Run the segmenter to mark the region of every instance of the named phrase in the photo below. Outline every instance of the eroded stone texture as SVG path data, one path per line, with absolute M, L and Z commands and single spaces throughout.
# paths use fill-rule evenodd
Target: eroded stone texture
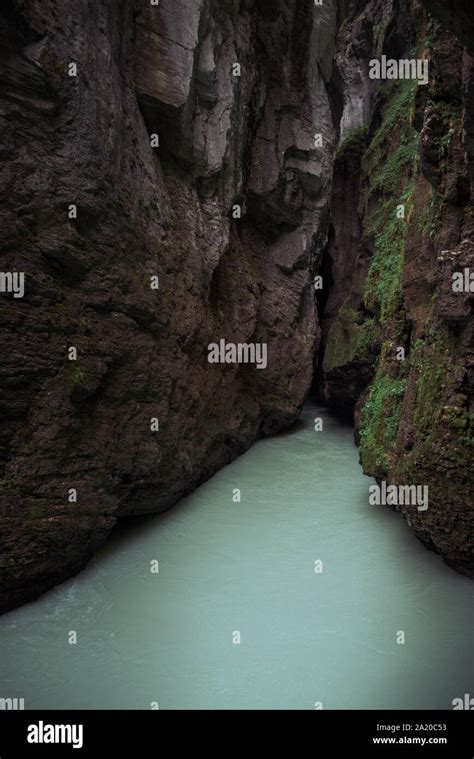
M 325 242 L 335 137 L 325 86 L 330 79 L 337 13 L 327 7 L 321 16 L 311 0 L 163 0 L 155 7 L 146 0 L 63 2 L 59 0 L 8 0 L 1 6 L 2 45 L 0 51 L 2 185 L 8 192 L 1 209 L 2 270 L 26 272 L 26 294 L 21 301 L 2 294 L 1 412 L 4 422 L 1 439 L 2 471 L 0 557 L 0 610 L 9 609 L 80 570 L 120 517 L 165 510 L 248 447 L 259 436 L 283 429 L 296 419 L 310 387 L 314 351 L 319 338 L 312 281 Z M 207 345 L 222 338 L 234 342 L 268 342 L 268 368 L 208 364 Z M 67 76 L 70 62 L 78 64 L 78 78 Z M 160 291 L 150 289 L 151 276 L 160 276 Z M 77 347 L 77 362 L 67 360 L 70 346 Z M 77 205 L 77 219 L 67 217 L 70 204 Z M 159 433 L 149 431 L 152 418 L 159 419 Z M 159 148 L 151 149 L 150 134 L 158 134 Z M 242 219 L 232 216 L 235 205 L 242 207 Z M 315 134 L 322 134 L 323 148 L 315 147 Z M 77 490 L 77 502 L 67 500 L 70 489 Z M 233 76 L 233 64 L 241 65 L 241 77 Z
M 354 2 L 338 41 L 337 55 L 346 111 L 341 121 L 366 129 L 350 129 L 341 142 L 335 164 L 331 233 L 322 262 L 328 274 L 329 289 L 322 300 L 322 369 L 317 380 L 327 401 L 347 413 L 355 410 L 356 435 L 365 472 L 393 484 L 421 484 L 429 486 L 429 507 L 425 513 L 410 505 L 398 505 L 417 535 L 457 570 L 474 577 L 474 496 L 472 479 L 474 355 L 472 307 L 474 292 L 453 292 L 452 274 L 474 268 L 473 159 L 473 60 L 465 48 L 467 23 L 463 32 L 446 5 L 425 0 L 427 8 L 445 6 L 438 14 L 442 23 L 428 16 L 418 3 L 406 0 L 393 6 L 374 0 L 362 8 Z M 408 82 L 377 82 L 375 93 L 365 92 L 353 70 L 382 53 L 396 59 L 418 57 L 430 59 L 430 84 L 415 88 Z M 354 101 L 362 93 L 367 108 L 354 110 Z M 403 204 L 406 218 L 397 220 L 398 205 Z M 472 12 L 460 3 L 472 24 Z

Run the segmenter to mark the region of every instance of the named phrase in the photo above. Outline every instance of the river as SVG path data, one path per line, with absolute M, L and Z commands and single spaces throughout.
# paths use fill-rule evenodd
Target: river
M 452 708 L 452 699 L 474 693 L 474 583 L 451 570 L 419 543 L 402 517 L 386 507 L 368 505 L 368 488 L 373 481 L 362 474 L 351 430 L 322 409 L 309 405 L 291 431 L 259 442 L 169 512 L 120 526 L 81 574 L 28 605 L 0 617 L 0 697 L 25 698 L 25 708 L 76 708 L 191 709 L 275 709 Z M 313 421 L 316 416 L 324 418 L 323 432 L 315 431 Z

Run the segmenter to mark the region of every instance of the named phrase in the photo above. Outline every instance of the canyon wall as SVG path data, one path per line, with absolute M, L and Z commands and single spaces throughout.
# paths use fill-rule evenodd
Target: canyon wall
M 414 0 L 371 0 L 365 4 L 353 3 L 338 38 L 334 82 L 344 102 L 339 146 L 336 157 L 330 235 L 322 261 L 327 283 L 323 299 L 321 364 L 317 377 L 319 390 L 330 404 L 354 417 L 363 471 L 393 485 L 417 484 L 429 487 L 429 508 L 424 512 L 411 505 L 398 506 L 420 539 L 459 571 L 474 577 L 474 489 L 472 473 L 474 438 L 474 356 L 472 311 L 474 291 L 467 281 L 460 293 L 453 288 L 453 275 L 474 272 L 473 140 L 474 132 L 474 70 L 472 57 L 465 44 L 472 46 L 473 13 L 464 2 L 455 13 L 452 4 L 426 0 L 425 7 Z M 429 60 L 429 79 L 425 85 L 409 79 L 377 80 L 369 78 L 369 61 L 382 57 Z
M 0 612 L 26 601 L 81 569 L 121 517 L 165 510 L 258 439 L 287 427 L 296 419 L 309 391 L 319 334 L 312 281 L 325 245 L 336 137 L 328 94 L 339 9 L 335 2 L 316 9 L 312 0 L 139 0 L 4 0 L 0 13 L 1 182 L 6 195 L 0 210 L 2 271 L 25 273 L 25 297 L 1 293 L 2 359 L 0 366 L 1 401 Z M 268 367 L 208 363 L 208 345 L 221 339 L 235 343 L 267 343 Z
M 429 485 L 429 510 L 401 507 L 416 534 L 457 570 L 474 576 L 474 512 L 470 465 L 473 445 L 472 292 L 452 292 L 452 274 L 473 266 L 474 218 L 472 200 L 474 128 L 472 13 L 464 2 L 458 15 L 436 0 L 340 0 L 316 6 L 312 0 L 117 0 L 5 0 L 0 11 L 0 102 L 2 273 L 24 272 L 24 297 L 1 291 L 0 576 L 0 612 L 24 602 L 80 570 L 120 518 L 166 510 L 258 439 L 291 426 L 308 395 L 314 367 L 316 388 L 327 402 L 354 420 L 364 472 L 391 483 Z M 382 56 L 430 59 L 429 82 L 370 80 L 369 61 Z M 208 345 L 220 341 L 268 345 L 268 365 L 208 363 Z M 314 293 L 313 278 L 322 274 L 324 290 Z

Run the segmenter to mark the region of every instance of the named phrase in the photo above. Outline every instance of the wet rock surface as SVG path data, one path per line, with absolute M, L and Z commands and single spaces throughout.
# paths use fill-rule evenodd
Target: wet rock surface
M 288 427 L 298 415 L 310 388 L 314 352 L 320 339 L 311 281 L 326 238 L 335 135 L 327 93 L 338 13 L 328 8 L 318 14 L 311 0 L 276 2 L 245 0 L 162 0 L 158 7 L 138 0 L 115 3 L 98 0 L 65 6 L 57 0 L 9 0 L 2 5 L 0 67 L 2 184 L 8 193 L 1 210 L 3 271 L 25 272 L 24 299 L 2 293 L 1 462 L 0 610 L 5 610 L 30 599 L 82 568 L 120 517 L 164 510 L 250 446 L 257 437 Z M 269 366 L 208 364 L 207 345 L 222 338 L 235 343 L 267 342 Z M 315 147 L 315 133 L 321 134 L 324 148 Z M 71 346 L 77 350 L 77 360 L 69 360 Z
M 335 163 L 330 240 L 322 258 L 330 275 L 321 313 L 322 334 L 321 365 L 317 378 L 320 392 L 333 407 L 355 416 L 356 436 L 365 473 L 393 484 L 421 484 L 429 486 L 429 507 L 425 513 L 410 505 L 397 505 L 419 537 L 457 570 L 474 577 L 474 496 L 471 472 L 474 440 L 473 373 L 474 351 L 472 311 L 474 296 L 467 279 L 474 266 L 472 100 L 473 62 L 466 33 L 474 17 L 465 3 L 460 16 L 448 10 L 453 4 L 424 2 L 432 17 L 415 2 L 387 3 L 375 0 L 361 7 L 354 3 L 340 31 L 336 51 L 344 106 L 341 124 L 352 125 L 342 136 Z M 382 54 L 399 58 L 429 60 L 429 83 L 419 86 L 409 81 L 376 81 L 375 90 L 366 87 L 354 72 Z M 463 274 L 464 289 L 453 288 L 454 278 Z M 361 95 L 365 104 L 355 109 L 353 104 Z
M 0 612 L 22 603 L 80 570 L 120 518 L 165 510 L 264 435 L 276 433 L 294 423 L 309 392 L 315 366 L 317 388 L 327 402 L 355 420 L 364 471 L 382 481 L 430 485 L 430 507 L 426 513 L 401 508 L 417 535 L 459 571 L 474 575 L 474 523 L 471 466 L 473 422 L 472 291 L 453 292 L 452 275 L 473 268 L 474 71 L 469 31 L 473 15 L 466 4 L 458 17 L 433 0 L 377 0 L 315 4 L 308 0 L 162 0 L 157 7 L 141 0 L 63 5 L 59 0 L 5 0 L 0 13 L 0 137 L 2 165 L 2 271 L 25 273 L 24 298 L 1 292 L 1 365 Z M 430 84 L 373 81 L 367 76 L 370 58 L 382 56 L 430 58 Z M 221 341 L 268 344 L 268 366 L 208 363 L 208 344 Z M 324 290 L 314 294 L 313 277 L 323 275 Z

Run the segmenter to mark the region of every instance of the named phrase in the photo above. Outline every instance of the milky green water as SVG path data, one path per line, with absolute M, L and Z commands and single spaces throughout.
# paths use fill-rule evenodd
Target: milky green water
M 37 601 L 0 618 L 0 697 L 25 698 L 25 708 L 148 708 L 157 701 L 160 709 L 271 708 L 313 709 L 318 701 L 327 709 L 362 708 L 450 708 L 453 698 L 474 692 L 474 583 L 450 570 L 418 542 L 401 516 L 384 507 L 368 506 L 368 487 L 373 481 L 362 474 L 351 430 L 311 405 L 291 432 L 260 442 L 167 514 L 139 521 L 115 533 L 85 571 Z M 324 419 L 324 432 L 314 432 L 313 418 L 321 414 Z M 150 561 L 159 560 L 159 574 L 150 573 Z M 241 503 L 233 502 L 233 488 L 241 489 Z M 69 631 L 77 632 L 77 645 L 68 644 Z M 397 631 L 405 632 L 405 645 L 397 644 Z M 321 573 L 314 572 L 316 560 L 323 561 Z

